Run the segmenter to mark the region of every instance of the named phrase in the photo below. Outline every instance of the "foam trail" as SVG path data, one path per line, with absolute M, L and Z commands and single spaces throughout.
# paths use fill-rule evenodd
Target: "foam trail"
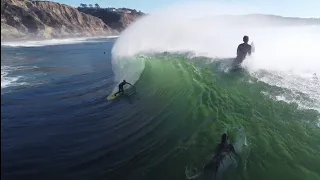
M 17 80 L 18 81 L 23 77 L 21 76 L 13 76 L 15 77 L 9 76 L 10 72 L 15 70 L 15 68 L 8 66 L 1 66 L 1 89 L 3 89 L 7 87 L 13 86 L 17 86 L 27 84 L 24 82 L 19 82 L 18 84 Z

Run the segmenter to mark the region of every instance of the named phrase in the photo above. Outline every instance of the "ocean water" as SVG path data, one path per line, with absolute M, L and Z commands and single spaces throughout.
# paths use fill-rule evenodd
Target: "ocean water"
M 287 179 L 294 180 L 320 180 L 320 83 L 317 77 L 320 72 L 319 54 L 317 50 L 320 40 L 319 27 L 282 27 L 264 29 L 254 28 L 228 30 L 220 24 L 219 28 L 207 24 L 205 29 L 201 23 L 191 29 L 185 28 L 189 23 L 188 16 L 179 25 L 166 21 L 155 21 L 160 15 L 156 14 L 143 19 L 127 29 L 119 38 L 74 39 L 33 42 L 2 43 L 1 51 L 1 178 L 8 179 L 140 179 L 178 180 L 189 179 L 212 179 L 212 170 L 202 171 L 203 165 L 209 162 L 220 139 L 222 133 L 227 132 L 239 156 L 225 159 L 218 172 L 218 179 L 251 180 Z M 236 47 L 245 33 L 250 33 L 251 41 L 255 42 L 256 52 L 252 57 L 246 59 L 241 70 L 233 72 L 227 70 L 233 59 Z M 112 101 L 105 99 L 123 78 L 135 85 L 137 93 L 128 97 L 124 96 Z M 161 25 L 159 29 L 147 31 L 146 27 L 154 27 L 154 21 Z M 190 36 L 196 32 L 198 36 Z M 173 13 L 170 9 L 166 13 Z M 174 23 L 175 16 L 171 16 Z

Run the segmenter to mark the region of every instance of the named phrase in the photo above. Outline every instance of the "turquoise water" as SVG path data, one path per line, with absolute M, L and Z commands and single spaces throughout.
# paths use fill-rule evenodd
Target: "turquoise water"
M 143 104 L 148 104 L 145 110 L 156 115 L 155 119 L 164 118 L 167 123 L 163 128 L 165 132 L 170 134 L 171 138 L 178 138 L 172 146 L 172 157 L 159 164 L 156 172 L 157 176 L 151 178 L 156 178 L 161 173 L 165 174 L 168 179 L 183 178 L 183 170 L 190 176 L 198 173 L 203 165 L 209 161 L 210 157 L 214 154 L 213 150 L 219 141 L 222 133 L 227 132 L 231 137 L 231 141 L 237 141 L 240 129 L 245 130 L 246 141 L 241 148 L 241 158 L 236 165 L 230 166 L 229 170 L 222 174 L 221 179 L 320 179 L 320 147 L 319 114 L 316 110 L 299 108 L 298 103 L 289 103 L 272 99 L 263 92 L 274 94 L 285 93 L 290 90 L 267 84 L 250 75 L 246 70 L 235 72 L 226 73 L 221 70 L 226 61 L 211 62 L 203 58 L 195 58 L 191 61 L 185 55 L 160 55 L 149 58 L 146 62 L 146 67 L 136 85 L 143 97 Z M 308 102 L 308 95 L 300 94 Z M 154 109 L 161 111 L 155 114 Z M 197 170 L 190 170 L 191 166 Z

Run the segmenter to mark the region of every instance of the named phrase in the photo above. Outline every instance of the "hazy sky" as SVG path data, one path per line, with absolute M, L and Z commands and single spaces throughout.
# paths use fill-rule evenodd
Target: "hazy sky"
M 297 17 L 320 17 L 320 0 L 210 0 L 213 2 L 219 2 L 229 4 L 239 4 L 252 6 L 256 9 L 255 12 L 247 12 L 250 13 L 259 13 L 280 15 L 284 16 Z M 140 10 L 147 13 L 151 13 L 156 10 L 160 8 L 169 6 L 174 3 L 195 2 L 199 2 L 199 0 L 88 0 L 84 1 L 78 0 L 52 0 L 54 1 L 73 6 L 78 7 L 80 3 L 93 4 L 98 3 L 102 7 L 117 7 L 115 8 L 125 7 Z

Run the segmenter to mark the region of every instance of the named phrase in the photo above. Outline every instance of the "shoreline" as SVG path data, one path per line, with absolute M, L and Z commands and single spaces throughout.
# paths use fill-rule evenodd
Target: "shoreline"
M 98 39 L 115 39 L 119 37 L 119 35 L 113 35 L 111 36 L 87 36 L 79 37 L 61 38 L 43 39 L 18 39 L 5 41 L 1 41 L 1 46 L 13 46 L 12 43 L 33 43 L 37 44 L 39 41 L 39 43 L 43 42 L 58 41 L 63 41 L 68 40 L 73 41 L 88 40 L 93 39 L 91 40 Z

